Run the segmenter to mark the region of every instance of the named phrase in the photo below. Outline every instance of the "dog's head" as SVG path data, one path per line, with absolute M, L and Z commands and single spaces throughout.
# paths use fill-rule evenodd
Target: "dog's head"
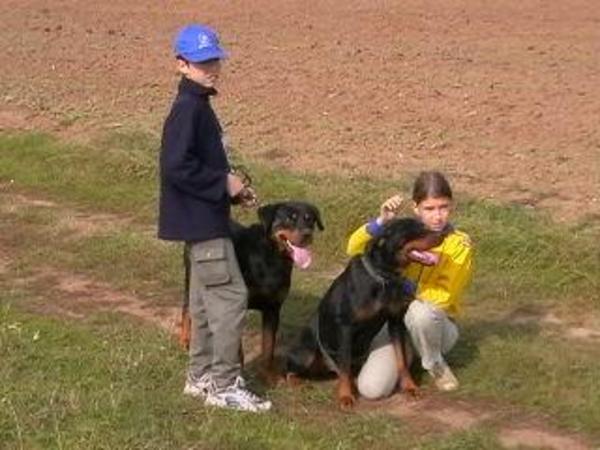
M 258 209 L 258 216 L 268 236 L 277 241 L 284 244 L 289 243 L 298 247 L 306 247 L 312 243 L 315 227 L 322 231 L 324 228 L 319 211 L 316 206 L 305 202 L 290 201 L 265 205 Z
M 420 252 L 428 250 L 440 244 L 444 237 L 442 233 L 431 231 L 426 228 L 422 222 L 411 218 L 396 219 L 386 224 L 381 235 L 372 241 L 368 250 L 369 257 L 380 269 L 392 272 L 399 272 L 412 261 L 419 261 L 410 254 L 415 250 Z

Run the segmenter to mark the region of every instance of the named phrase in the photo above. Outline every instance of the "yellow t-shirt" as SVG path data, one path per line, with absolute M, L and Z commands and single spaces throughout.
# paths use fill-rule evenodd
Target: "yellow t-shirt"
M 409 264 L 404 271 L 404 275 L 418 286 L 414 297 L 421 300 L 430 302 L 454 318 L 461 313 L 462 305 L 462 295 L 471 278 L 473 262 L 473 251 L 470 239 L 466 233 L 455 230 L 448 234 L 440 245 L 430 250 L 440 255 L 439 263 L 431 267 L 414 262 Z M 347 254 L 353 256 L 362 254 L 365 250 L 368 243 L 373 237 L 367 230 L 366 224 L 356 230 L 349 239 L 347 247 Z

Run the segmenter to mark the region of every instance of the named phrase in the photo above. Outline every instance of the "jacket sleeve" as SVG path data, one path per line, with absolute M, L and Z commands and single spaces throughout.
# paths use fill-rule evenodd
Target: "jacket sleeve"
M 198 138 L 197 133 L 202 133 L 202 122 L 199 118 L 200 110 L 192 108 L 184 108 L 181 104 L 179 108 L 174 108 L 169 119 L 165 125 L 163 140 L 163 146 L 160 159 L 161 173 L 162 178 L 180 190 L 191 196 L 207 201 L 216 203 L 222 201 L 227 194 L 227 172 L 223 170 L 216 170 L 203 164 L 198 155 L 194 153 L 194 144 Z
M 354 256 L 362 254 L 365 250 L 367 245 L 370 241 L 372 239 L 372 235 L 367 231 L 367 224 L 364 224 L 352 233 L 349 239 L 347 244 L 346 253 L 350 256 Z

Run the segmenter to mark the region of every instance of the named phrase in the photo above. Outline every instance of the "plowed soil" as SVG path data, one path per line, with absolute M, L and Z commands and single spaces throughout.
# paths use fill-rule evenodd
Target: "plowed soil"
M 187 1 L 117 0 L 105 2 L 65 0 L 3 0 L 0 15 L 0 128 L 45 127 L 60 133 L 84 136 L 133 123 L 158 134 L 177 83 L 171 51 L 172 36 L 181 25 L 197 20 L 217 27 L 230 54 L 216 104 L 233 145 L 243 154 L 300 170 L 389 177 L 426 168 L 439 168 L 447 172 L 458 189 L 473 196 L 521 204 L 548 212 L 558 220 L 600 219 L 600 11 L 597 0 L 550 2 L 542 0 L 505 0 L 497 3 L 478 0 L 408 0 L 400 1 L 334 0 L 312 1 Z

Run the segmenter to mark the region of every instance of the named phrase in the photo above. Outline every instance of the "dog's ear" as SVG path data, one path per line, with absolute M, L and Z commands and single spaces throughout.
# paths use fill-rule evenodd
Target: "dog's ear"
M 277 210 L 280 206 L 279 202 L 278 203 L 265 205 L 259 208 L 257 212 L 258 217 L 266 232 L 270 233 L 272 225 L 276 215 Z
M 324 231 L 324 226 L 322 221 L 321 218 L 320 212 L 317 207 L 311 204 L 309 204 L 310 209 L 314 216 L 318 227 L 320 231 Z

